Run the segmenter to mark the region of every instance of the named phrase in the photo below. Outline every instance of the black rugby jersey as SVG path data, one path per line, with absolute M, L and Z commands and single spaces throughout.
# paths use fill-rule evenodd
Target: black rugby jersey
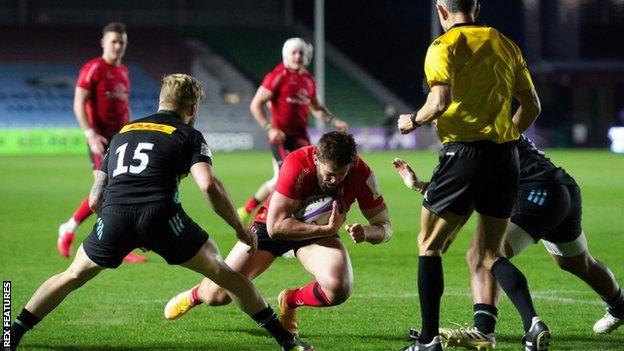
M 185 175 L 189 173 L 192 165 L 198 162 L 212 163 L 212 155 L 202 134 L 197 130 L 181 121 L 180 117 L 170 111 L 160 111 L 155 114 L 135 121 L 125 126 L 112 139 L 107 153 L 104 158 L 100 169 L 108 174 L 108 183 L 105 190 L 103 206 L 118 204 L 138 204 L 154 202 L 167 202 L 178 203 L 177 196 L 179 180 Z
M 540 185 L 576 185 L 575 181 L 563 168 L 557 167 L 546 157 L 543 151 L 539 150 L 531 140 L 522 134 L 516 143 L 519 154 L 520 168 L 520 174 L 519 187 L 524 189 Z

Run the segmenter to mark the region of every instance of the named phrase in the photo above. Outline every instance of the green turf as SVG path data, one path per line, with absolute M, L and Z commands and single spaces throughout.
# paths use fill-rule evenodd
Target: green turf
M 218 308 L 200 307 L 178 321 L 166 321 L 162 316 L 163 307 L 170 297 L 198 282 L 199 276 L 178 267 L 171 267 L 154 254 L 149 254 L 149 263 L 139 265 L 124 265 L 115 271 L 107 271 L 73 294 L 23 340 L 23 350 L 276 350 L 271 338 L 232 305 Z M 421 195 L 406 190 L 390 165 L 391 159 L 398 155 L 413 163 L 419 174 L 429 177 L 437 155 L 427 152 L 379 153 L 363 155 L 377 174 L 394 222 L 394 237 L 391 242 L 379 246 L 346 244 L 350 252 L 355 274 L 353 296 L 342 306 L 323 309 L 301 308 L 301 335 L 320 350 L 395 350 L 406 344 L 405 335 L 409 327 L 420 325 L 416 285 L 416 236 Z M 57 225 L 69 216 L 90 186 L 90 174 L 86 157 L 1 157 L 0 162 L 0 277 L 13 283 L 13 318 L 19 312 L 36 288 L 48 277 L 64 269 L 70 262 L 59 256 L 55 247 Z M 535 305 L 554 332 L 553 350 L 623 350 L 624 329 L 605 337 L 594 335 L 590 326 L 605 312 L 602 303 L 583 283 L 556 268 L 540 244 L 514 260 L 526 274 L 535 297 Z M 624 246 L 622 221 L 624 192 L 622 181 L 624 162 L 623 157 L 600 151 L 551 151 L 550 156 L 574 175 L 582 187 L 584 199 L 584 225 L 592 253 L 613 269 L 616 276 L 624 276 L 622 261 Z M 468 275 L 463 256 L 475 223 L 471 221 L 445 257 L 445 292 L 442 311 L 442 325 L 470 322 L 472 308 L 468 288 Z M 216 173 L 226 184 L 239 205 L 271 172 L 269 153 L 216 154 L 215 161 Z M 234 244 L 234 235 L 211 211 L 191 181 L 187 178 L 183 183 L 181 196 L 187 212 L 213 236 L 225 253 Z M 272 303 L 281 289 L 307 283 L 311 277 L 293 260 L 280 260 L 256 282 L 261 291 Z M 508 299 L 502 298 L 498 332 L 499 350 L 518 350 L 521 333 L 520 320 Z M 79 241 L 85 237 L 94 221 L 92 217 L 78 232 Z M 362 220 L 355 205 L 349 217 L 349 221 Z

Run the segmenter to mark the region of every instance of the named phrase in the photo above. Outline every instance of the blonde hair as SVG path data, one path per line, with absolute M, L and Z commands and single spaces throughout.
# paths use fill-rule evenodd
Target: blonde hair
M 159 104 L 167 105 L 170 109 L 177 110 L 198 103 L 205 97 L 205 91 L 200 81 L 189 75 L 177 73 L 164 76 L 162 80 L 162 85 L 159 98 Z

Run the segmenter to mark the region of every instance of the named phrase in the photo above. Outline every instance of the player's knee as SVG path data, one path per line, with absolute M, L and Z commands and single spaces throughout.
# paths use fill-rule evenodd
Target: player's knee
M 352 282 L 347 279 L 335 278 L 330 278 L 323 281 L 324 282 L 319 282 L 331 306 L 335 306 L 341 304 L 347 300 L 351 294 L 352 288 Z
M 89 279 L 89 275 L 84 272 L 79 272 L 71 269 L 67 269 L 65 272 L 61 273 L 64 277 L 68 284 L 72 285 L 75 289 L 85 284 Z

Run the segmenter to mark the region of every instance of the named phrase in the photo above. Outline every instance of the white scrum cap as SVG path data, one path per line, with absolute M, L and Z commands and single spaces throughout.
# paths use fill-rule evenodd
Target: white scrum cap
M 303 50 L 304 57 L 303 58 L 303 63 L 305 66 L 309 65 L 312 59 L 313 53 L 313 48 L 312 44 L 308 43 L 303 39 L 298 37 L 294 37 L 286 40 L 283 46 L 282 51 L 283 62 L 286 63 L 287 59 L 287 55 L 293 50 L 298 48 Z

